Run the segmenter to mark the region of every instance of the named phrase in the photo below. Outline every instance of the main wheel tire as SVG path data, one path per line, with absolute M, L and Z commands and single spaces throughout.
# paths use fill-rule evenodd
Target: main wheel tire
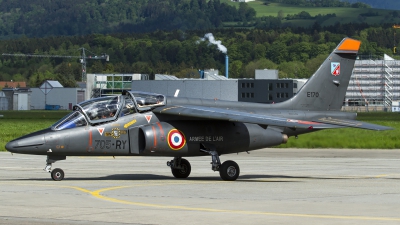
M 237 163 L 233 161 L 228 160 L 221 164 L 220 169 L 219 168 L 220 176 L 221 178 L 226 181 L 235 181 L 238 177 L 240 173 L 240 169 Z
M 53 170 L 52 169 L 51 176 L 54 181 L 59 181 L 63 180 L 64 176 L 64 171 L 62 169 L 58 168 L 57 168 Z
M 175 178 L 187 178 L 190 174 L 191 170 L 191 166 L 189 162 L 185 159 L 181 159 L 180 164 L 181 162 L 181 169 L 177 169 L 171 168 L 172 173 Z

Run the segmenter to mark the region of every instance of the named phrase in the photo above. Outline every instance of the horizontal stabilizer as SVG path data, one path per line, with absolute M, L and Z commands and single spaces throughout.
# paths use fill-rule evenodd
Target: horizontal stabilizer
M 391 130 L 394 128 L 379 125 L 368 123 L 361 121 L 352 120 L 338 119 L 333 118 L 329 117 L 325 117 L 323 118 L 317 119 L 316 122 L 320 122 L 322 123 L 336 125 L 346 127 L 350 127 L 364 129 L 375 130 L 380 131 L 387 130 Z

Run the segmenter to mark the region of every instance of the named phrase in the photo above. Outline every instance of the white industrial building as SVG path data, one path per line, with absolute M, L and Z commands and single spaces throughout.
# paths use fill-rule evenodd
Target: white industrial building
M 7 97 L 3 91 L 0 91 L 0 110 L 9 110 L 8 106 L 9 104 L 8 105 L 9 101 L 7 99 Z
M 86 97 L 85 95 L 86 100 L 96 97 L 113 94 L 119 94 L 123 90 L 131 90 L 131 84 L 133 80 L 148 80 L 149 76 L 146 74 L 87 74 L 86 91 Z
M 30 110 L 31 91 L 27 88 L 3 88 L 0 92 L 0 110 Z
M 345 98 L 345 109 L 351 110 L 355 107 L 366 107 L 368 111 L 372 109 L 383 110 L 391 110 L 392 104 L 395 102 L 400 100 L 400 60 L 395 60 L 389 56 L 385 55 L 383 59 L 371 59 L 371 57 L 364 59 L 360 55 L 360 59 L 356 60 L 353 72 Z

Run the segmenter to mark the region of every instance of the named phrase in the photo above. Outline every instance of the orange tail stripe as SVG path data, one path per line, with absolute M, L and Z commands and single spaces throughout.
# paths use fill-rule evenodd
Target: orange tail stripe
M 338 47 L 338 50 L 353 51 L 358 51 L 360 47 L 361 42 L 357 40 L 349 39 L 345 39 L 342 44 Z

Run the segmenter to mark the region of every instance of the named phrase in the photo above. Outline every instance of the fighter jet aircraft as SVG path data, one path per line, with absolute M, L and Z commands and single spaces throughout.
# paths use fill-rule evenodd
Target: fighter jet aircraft
M 191 171 L 191 165 L 184 157 L 189 157 L 211 155 L 211 169 L 219 172 L 222 180 L 233 181 L 238 178 L 240 171 L 238 164 L 229 160 L 221 163 L 220 156 L 226 154 L 250 151 L 278 145 L 288 142 L 288 137 L 326 129 L 350 127 L 374 130 L 386 130 L 392 128 L 356 121 L 356 113 L 340 112 L 349 81 L 361 42 L 350 38 L 344 38 L 315 73 L 294 97 L 284 102 L 275 104 L 263 104 L 189 98 L 168 97 L 161 94 L 129 91 L 117 96 L 102 97 L 88 100 L 74 106 L 73 111 L 50 127 L 13 140 L 6 144 L 6 149 L 13 153 L 43 155 L 47 156 L 45 171 L 50 172 L 53 180 L 59 181 L 64 178 L 64 171 L 58 168 L 51 170 L 52 164 L 69 156 L 159 156 L 174 157 L 167 164 L 176 178 L 187 178 Z

